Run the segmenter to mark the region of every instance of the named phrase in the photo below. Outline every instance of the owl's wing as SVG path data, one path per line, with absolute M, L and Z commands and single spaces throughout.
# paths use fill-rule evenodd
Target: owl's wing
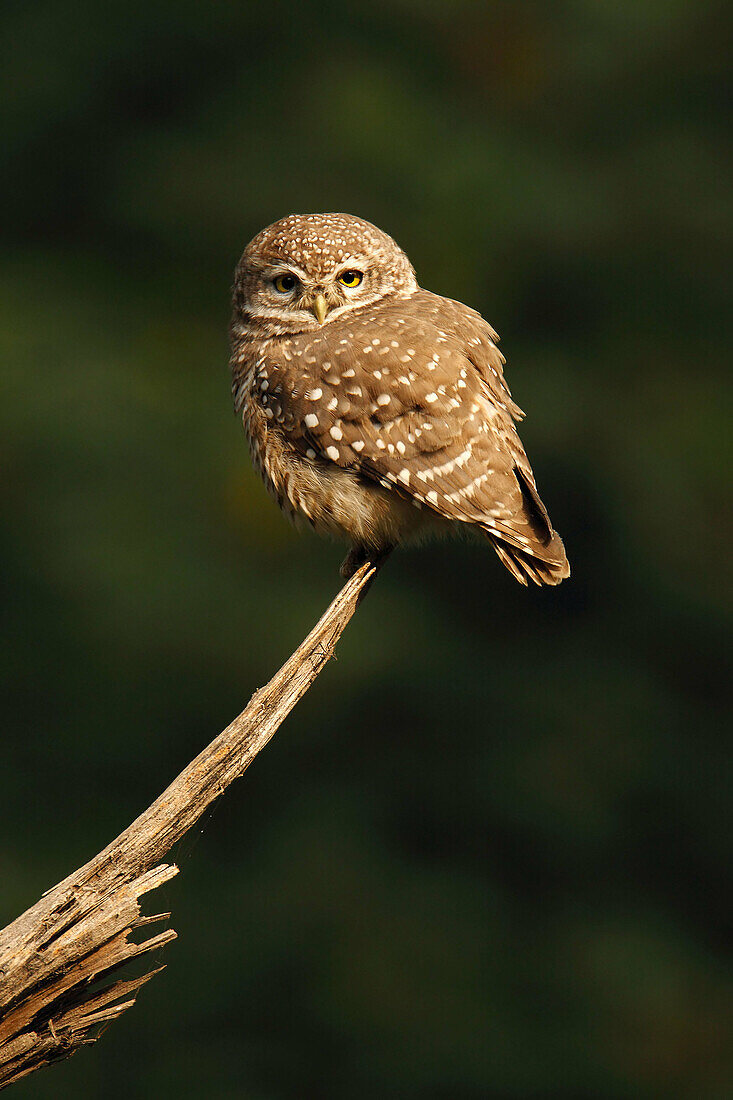
M 283 413 L 288 412 L 289 435 L 309 458 L 336 463 L 404 496 L 448 519 L 477 526 L 488 536 L 505 565 L 521 582 L 556 583 L 569 573 L 564 550 L 538 494 L 532 470 L 513 423 L 522 415 L 511 397 L 503 375 L 503 358 L 495 345 L 496 335 L 477 312 L 422 290 L 407 303 L 393 302 L 367 317 L 352 316 L 346 325 L 326 326 L 304 346 L 295 343 L 288 354 L 296 355 L 305 369 L 290 375 L 301 380 L 282 395 Z

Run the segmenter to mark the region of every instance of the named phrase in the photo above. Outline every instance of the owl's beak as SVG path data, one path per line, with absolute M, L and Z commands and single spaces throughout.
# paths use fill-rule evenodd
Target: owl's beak
M 311 309 L 319 324 L 322 325 L 329 310 L 329 305 L 322 293 L 318 293 L 311 304 Z

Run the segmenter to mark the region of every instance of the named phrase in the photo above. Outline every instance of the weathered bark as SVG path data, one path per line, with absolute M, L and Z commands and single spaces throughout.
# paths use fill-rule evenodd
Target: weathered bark
M 137 978 L 99 985 L 128 960 L 159 948 L 177 936 L 171 928 L 137 944 L 129 938 L 133 931 L 171 916 L 167 913 L 141 918 L 138 898 L 178 874 L 177 866 L 159 862 L 218 796 L 244 772 L 321 671 L 377 570 L 379 563 L 366 562 L 345 584 L 308 637 L 267 685 L 255 693 L 244 711 L 190 763 L 154 803 L 97 856 L 43 895 L 36 904 L 0 933 L 0 1089 L 51 1062 L 70 1056 L 83 1044 L 95 1041 L 105 1026 L 133 1004 L 138 988 L 163 967 Z

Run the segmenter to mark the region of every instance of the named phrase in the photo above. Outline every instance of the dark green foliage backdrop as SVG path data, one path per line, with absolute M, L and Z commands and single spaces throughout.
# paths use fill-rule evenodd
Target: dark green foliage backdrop
M 0 260 L 3 737 L 0 918 L 3 924 L 120 830 L 233 715 L 303 636 L 336 588 L 340 549 L 290 531 L 254 477 L 229 403 L 226 336 L 230 273 L 248 237 L 289 211 L 346 210 L 378 222 L 409 251 L 424 285 L 478 306 L 502 333 L 514 395 L 530 411 L 523 435 L 575 573 L 559 591 L 521 591 L 485 547 L 455 544 L 399 554 L 390 562 L 323 678 L 242 781 L 176 854 L 183 872 L 152 904 L 172 908 L 180 940 L 165 953 L 169 967 L 95 1049 L 16 1088 L 18 1097 L 148 1097 L 499 1100 L 668 1097 L 722 1100 L 733 1092 L 725 960 L 731 839 L 724 725 L 724 378 L 723 30 L 722 5 L 684 0 L 563 0 L 557 3 L 194 3 L 190 0 L 5 4 L 1 37 L 5 249 Z

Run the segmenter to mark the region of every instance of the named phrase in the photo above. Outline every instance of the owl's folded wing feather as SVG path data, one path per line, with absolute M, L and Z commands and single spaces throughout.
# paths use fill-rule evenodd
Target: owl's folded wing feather
M 402 495 L 448 519 L 476 526 L 486 534 L 504 563 L 520 582 L 557 583 L 569 573 L 563 545 L 537 492 L 532 470 L 513 423 L 521 414 L 507 388 L 493 331 L 473 310 L 422 291 L 411 300 L 409 312 L 399 301 L 383 308 L 378 317 L 351 317 L 348 328 L 327 326 L 303 346 L 282 349 L 285 356 L 297 354 L 299 371 L 289 376 L 298 380 L 278 389 L 289 436 L 310 460 L 333 462 Z M 278 365 L 270 362 L 268 374 Z

